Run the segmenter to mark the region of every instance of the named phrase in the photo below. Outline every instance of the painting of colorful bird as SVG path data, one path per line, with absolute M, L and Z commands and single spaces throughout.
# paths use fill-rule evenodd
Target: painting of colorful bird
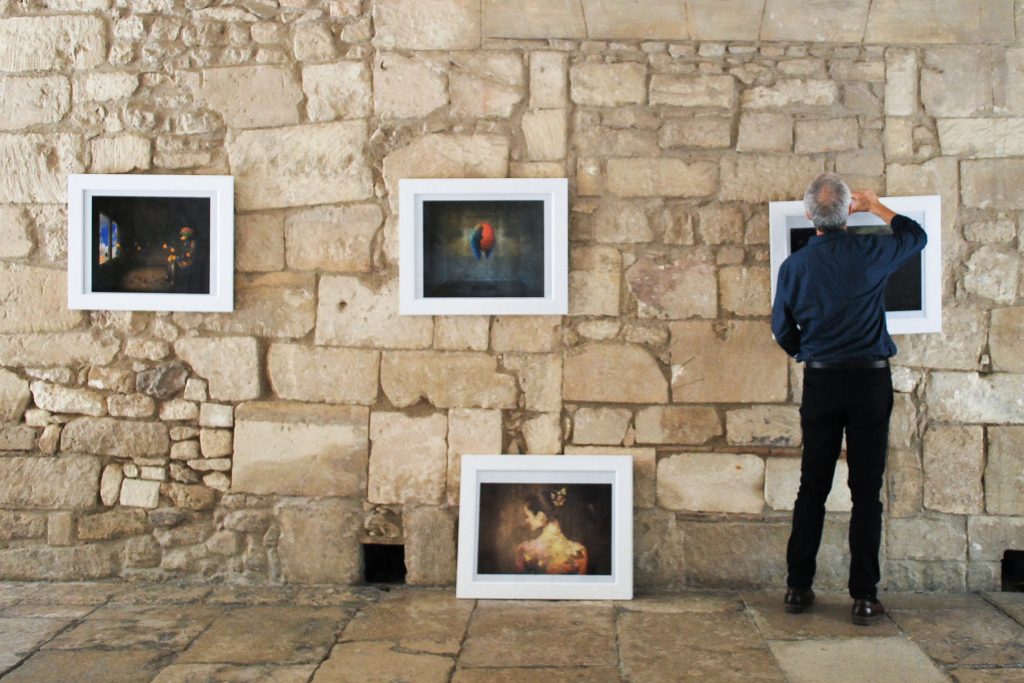
M 490 223 L 482 222 L 477 224 L 470 238 L 470 246 L 476 259 L 481 260 L 481 254 L 489 258 L 496 244 L 496 235 L 493 227 Z

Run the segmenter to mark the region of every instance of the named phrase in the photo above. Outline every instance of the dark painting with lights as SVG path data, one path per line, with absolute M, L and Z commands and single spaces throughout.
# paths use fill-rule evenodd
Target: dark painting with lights
M 477 565 L 477 574 L 611 575 L 612 541 L 612 484 L 573 484 L 481 483 L 479 495 L 479 531 Z
M 528 200 L 470 201 L 429 201 L 423 201 L 423 296 L 429 298 L 466 297 L 543 298 L 545 294 L 545 263 L 544 202 Z
M 92 201 L 92 221 L 96 234 L 92 235 L 91 292 L 210 294 L 210 222 L 211 202 L 209 198 L 183 197 L 141 197 L 93 196 Z

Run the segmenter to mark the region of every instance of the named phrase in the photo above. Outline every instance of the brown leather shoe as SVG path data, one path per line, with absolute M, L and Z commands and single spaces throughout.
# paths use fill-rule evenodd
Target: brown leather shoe
M 812 589 L 800 589 L 788 588 L 784 599 L 785 611 L 789 613 L 801 613 L 807 610 L 813 604 L 815 595 Z
M 854 624 L 861 625 L 870 625 L 876 622 L 886 611 L 883 605 L 876 599 L 854 599 L 852 610 L 852 620 Z

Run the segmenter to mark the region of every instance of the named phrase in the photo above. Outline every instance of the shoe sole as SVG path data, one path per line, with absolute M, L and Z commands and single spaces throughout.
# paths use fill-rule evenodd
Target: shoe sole
M 795 614 L 802 613 L 808 610 L 812 605 L 790 605 L 788 604 L 784 606 L 787 613 Z
M 870 626 L 876 623 L 880 620 L 883 615 L 880 614 L 875 616 L 869 617 L 853 616 L 852 621 L 855 625 L 864 626 Z

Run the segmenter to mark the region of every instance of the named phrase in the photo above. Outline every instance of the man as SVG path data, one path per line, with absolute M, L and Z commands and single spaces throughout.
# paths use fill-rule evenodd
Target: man
M 927 237 L 919 223 L 890 211 L 871 190 L 853 193 L 835 173 L 824 173 L 810 184 L 804 198 L 806 212 L 816 229 L 816 235 L 780 266 L 771 324 L 777 342 L 788 353 L 805 364 L 803 396 L 800 410 L 803 445 L 800 483 L 787 550 L 787 590 L 784 601 L 786 612 L 803 613 L 814 601 L 812 586 L 825 515 L 825 507 L 845 430 L 850 487 L 853 504 L 849 532 L 851 558 L 848 588 L 853 601 L 852 618 L 855 624 L 870 625 L 886 611 L 877 598 L 882 508 L 879 498 L 885 465 L 889 420 L 893 403 L 891 375 L 888 360 L 897 350 L 886 328 L 884 293 L 889 276 L 925 247 Z M 858 235 L 847 232 L 848 213 L 867 211 L 891 225 L 892 235 Z

